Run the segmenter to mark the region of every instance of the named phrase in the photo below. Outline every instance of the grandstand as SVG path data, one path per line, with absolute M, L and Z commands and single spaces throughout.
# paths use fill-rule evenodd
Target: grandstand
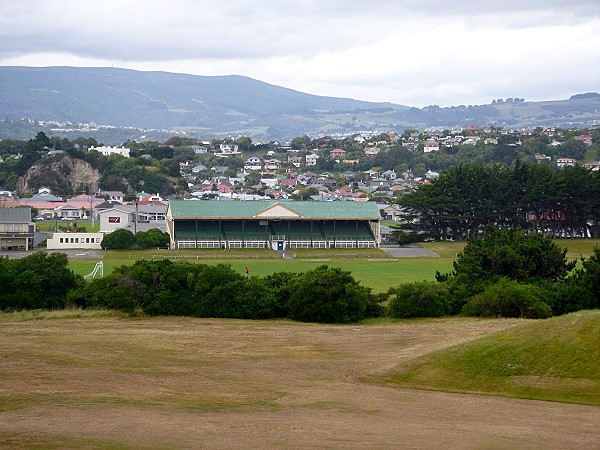
M 284 250 L 290 248 L 371 248 L 380 246 L 380 214 L 377 205 L 371 202 L 323 202 L 279 201 L 217 201 L 175 200 L 170 202 L 167 211 L 167 231 L 170 236 L 170 245 L 172 249 L 190 248 L 270 248 L 274 250 Z

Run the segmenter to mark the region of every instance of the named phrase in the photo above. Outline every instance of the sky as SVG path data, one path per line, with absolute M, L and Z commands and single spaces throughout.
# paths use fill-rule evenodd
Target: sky
M 272 84 L 312 94 L 422 107 L 430 105 L 449 106 L 486 104 L 495 99 L 516 97 L 531 101 L 568 99 L 573 94 L 600 91 L 600 0 L 592 0 L 319 0 L 105 0 L 101 1 L 43 0 L 3 0 L 0 4 L 0 66 L 68 66 L 113 67 L 205 75 L 242 75 Z

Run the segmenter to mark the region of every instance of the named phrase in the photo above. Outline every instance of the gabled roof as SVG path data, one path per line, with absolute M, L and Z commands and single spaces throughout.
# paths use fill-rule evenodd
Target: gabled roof
M 262 217 L 277 218 L 319 219 L 323 220 L 340 219 L 361 219 L 370 220 L 381 219 L 377 206 L 374 202 L 357 203 L 353 202 L 337 202 L 333 203 L 294 201 L 240 201 L 232 202 L 210 201 L 174 200 L 169 203 L 167 214 L 175 219 L 193 219 L 197 218 L 214 219 L 257 219 Z

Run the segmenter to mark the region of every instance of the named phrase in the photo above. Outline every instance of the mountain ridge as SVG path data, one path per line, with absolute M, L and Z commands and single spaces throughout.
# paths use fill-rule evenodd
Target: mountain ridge
M 386 102 L 370 102 L 345 98 L 312 95 L 238 75 L 204 76 L 157 71 L 149 72 L 118 68 L 0 66 L 0 118 L 16 120 L 26 117 L 36 120 L 72 122 L 87 122 L 124 127 L 193 130 L 211 135 L 242 134 L 255 137 L 280 139 L 303 135 L 344 134 L 368 131 L 439 127 L 454 128 L 468 125 L 527 126 L 533 127 L 546 125 L 584 127 L 600 123 L 600 97 L 587 97 L 553 101 L 505 103 L 448 107 L 443 108 L 433 105 L 422 109 Z

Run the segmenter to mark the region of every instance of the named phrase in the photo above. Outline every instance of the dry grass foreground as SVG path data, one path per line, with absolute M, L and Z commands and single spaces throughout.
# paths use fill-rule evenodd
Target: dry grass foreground
M 364 382 L 372 375 L 387 373 L 398 365 L 427 353 L 519 325 L 519 320 L 450 319 L 377 323 L 345 326 L 304 324 L 282 321 L 250 321 L 167 318 L 136 320 L 113 317 L 85 317 L 76 318 L 59 317 L 44 320 L 0 321 L 0 448 L 420 448 L 600 448 L 600 407 L 406 389 Z

